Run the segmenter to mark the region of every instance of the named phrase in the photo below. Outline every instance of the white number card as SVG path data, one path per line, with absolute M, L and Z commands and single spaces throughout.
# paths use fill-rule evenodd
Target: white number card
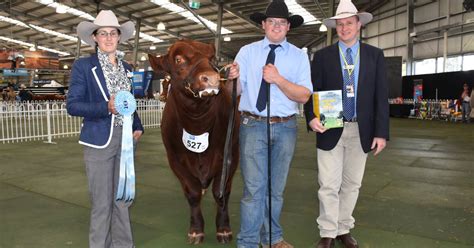
M 209 140 L 208 142 L 209 137 L 209 133 L 207 132 L 203 134 L 199 135 L 194 135 L 190 134 L 183 129 L 183 133 L 182 140 L 185 147 L 189 150 L 196 153 L 201 153 L 205 151 L 208 147 L 209 145 Z

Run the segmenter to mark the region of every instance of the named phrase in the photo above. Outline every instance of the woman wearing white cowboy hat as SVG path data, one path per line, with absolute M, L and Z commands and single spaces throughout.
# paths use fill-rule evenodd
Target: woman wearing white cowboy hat
M 132 70 L 131 66 L 123 61 L 117 49 L 119 43 L 123 42 L 132 37 L 134 30 L 134 24 L 130 21 L 120 25 L 114 13 L 109 10 L 102 10 L 93 22 L 84 21 L 80 23 L 77 28 L 78 35 L 81 40 L 95 48 L 97 53 L 85 58 L 77 59 L 72 68 L 71 80 L 67 100 L 67 110 L 70 115 L 84 117 L 79 143 L 84 145 L 84 158 L 88 180 L 91 203 L 91 212 L 89 238 L 89 247 L 94 248 L 122 247 L 127 248 L 134 247 L 128 209 L 133 201 L 115 201 L 117 189 L 122 148 L 122 135 L 126 130 L 121 131 L 124 123 L 123 116 L 117 113 L 114 102 L 114 95 L 120 91 L 131 91 L 131 82 L 128 76 Z M 133 137 L 135 143 L 143 133 L 143 127 L 136 111 L 133 115 Z
M 327 27 L 336 28 L 339 42 L 316 52 L 312 64 L 312 79 L 314 91 L 335 90 L 342 90 L 343 102 L 344 128 L 326 129 L 314 115 L 313 110 L 312 99 L 305 104 L 305 116 L 311 130 L 316 132 L 317 141 L 318 181 L 320 185 L 318 193 L 320 214 L 317 220 L 321 238 L 316 248 L 329 248 L 334 246 L 336 238 L 346 247 L 353 248 L 358 246 L 357 241 L 351 236 L 350 231 L 354 226 L 355 221 L 352 214 L 356 204 L 365 168 L 367 155 L 372 149 L 375 156 L 385 148 L 389 135 L 389 121 L 388 88 L 383 51 L 375 47 L 359 42 L 360 27 L 371 21 L 372 17 L 371 13 L 359 12 L 350 0 L 341 0 L 334 17 L 322 21 Z

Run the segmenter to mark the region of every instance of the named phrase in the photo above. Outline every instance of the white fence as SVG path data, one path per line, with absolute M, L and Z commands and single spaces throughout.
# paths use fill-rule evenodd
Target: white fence
M 34 101 L 32 102 L 0 102 L 0 142 L 5 143 L 22 142 L 34 140 L 44 140 L 49 143 L 53 143 L 53 139 L 64 137 L 75 136 L 79 134 L 82 122 L 82 118 L 78 117 L 73 117 L 67 114 L 65 101 Z M 162 111 L 164 104 L 156 100 L 137 100 L 137 109 L 144 127 L 149 128 L 155 128 L 160 127 Z

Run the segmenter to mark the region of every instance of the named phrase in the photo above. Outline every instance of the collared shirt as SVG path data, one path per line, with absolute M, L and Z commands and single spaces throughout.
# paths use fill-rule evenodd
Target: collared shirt
M 106 81 L 106 85 L 110 95 L 113 95 L 122 90 L 130 91 L 131 84 L 126 74 L 122 61 L 121 57 L 119 52 L 117 50 L 117 66 L 113 65 L 110 61 L 108 54 L 104 53 L 99 48 L 97 51 L 98 58 Z M 115 117 L 114 126 L 122 126 L 123 120 L 123 116 L 119 114 Z
M 256 104 L 263 74 L 263 70 L 270 48 L 269 46 L 270 42 L 266 37 L 264 39 L 247 45 L 241 48 L 235 59 L 239 65 L 240 71 L 240 79 L 242 90 L 239 111 L 247 111 L 260 116 L 266 116 L 267 111 L 266 109 L 261 112 L 257 110 Z M 275 62 L 274 64 L 277 68 L 279 73 L 287 80 L 298 85 L 302 85 L 312 91 L 311 77 L 309 59 L 306 53 L 290 43 L 285 39 L 275 51 Z M 278 116 L 283 117 L 292 115 L 298 113 L 298 103 L 291 100 L 274 84 L 270 84 L 270 116 Z
M 353 72 L 355 77 L 354 80 L 354 92 L 355 96 L 354 107 L 354 117 L 358 116 L 357 115 L 356 111 L 357 107 L 357 99 L 358 81 L 359 77 L 360 61 L 360 42 L 358 41 L 351 47 L 351 54 L 355 67 Z M 346 55 L 346 51 L 348 47 L 342 42 L 339 41 L 338 44 L 340 49 L 344 53 L 344 57 Z M 340 60 L 343 76 L 344 74 L 345 63 L 344 61 L 343 54 L 340 54 Z M 346 89 L 343 89 L 343 94 L 345 94 L 344 90 Z

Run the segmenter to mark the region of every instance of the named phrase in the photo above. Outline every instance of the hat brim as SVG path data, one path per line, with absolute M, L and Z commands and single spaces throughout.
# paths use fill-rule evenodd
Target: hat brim
M 282 18 L 287 19 L 290 24 L 290 29 L 295 28 L 296 28 L 302 25 L 304 21 L 303 17 L 299 15 L 293 15 L 287 18 L 288 17 L 276 16 L 268 16 L 263 13 L 259 12 L 257 12 L 250 15 L 250 19 L 257 24 L 260 25 L 262 21 L 269 17 L 278 18 Z
M 96 44 L 93 38 L 92 37 L 93 32 L 98 29 L 102 27 L 114 27 L 120 30 L 120 38 L 119 42 L 122 43 L 131 38 L 133 35 L 135 29 L 134 24 L 131 20 L 119 26 L 100 26 L 88 21 L 82 21 L 77 27 L 77 33 L 79 38 L 87 44 L 95 48 Z
M 329 18 L 323 20 L 323 23 L 326 27 L 331 28 L 336 28 L 336 20 L 341 19 L 348 18 L 354 16 L 358 16 L 359 18 L 359 20 L 363 26 L 370 22 L 373 18 L 373 15 L 367 12 L 358 12 L 357 14 L 353 13 L 345 13 Z

